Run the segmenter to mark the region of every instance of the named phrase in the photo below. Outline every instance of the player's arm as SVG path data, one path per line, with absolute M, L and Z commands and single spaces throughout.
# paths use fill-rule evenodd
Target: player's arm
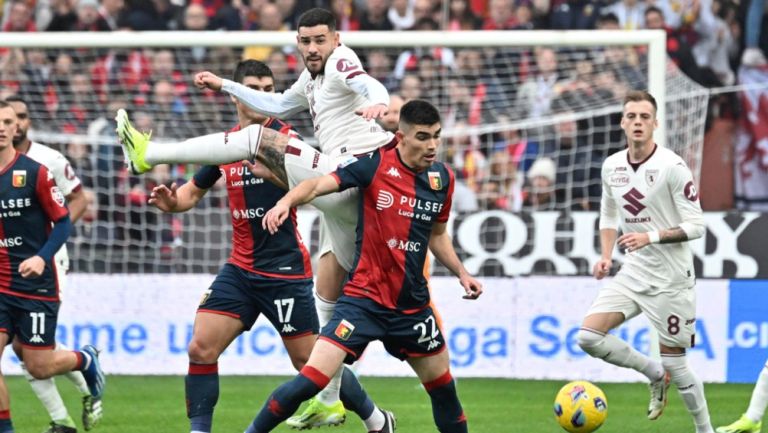
M 619 217 L 617 205 L 611 193 L 611 189 L 604 180 L 603 181 L 603 190 L 601 200 L 599 225 L 600 233 L 601 257 L 593 268 L 593 275 L 599 280 L 605 277 L 609 274 L 612 264 L 612 256 L 618 234 Z M 603 169 L 603 179 L 605 178 L 605 166 Z
M 291 208 L 310 202 L 316 197 L 325 195 L 339 191 L 340 186 L 338 179 L 334 174 L 330 174 L 310 179 L 303 181 L 291 190 L 276 203 L 274 207 L 267 212 L 262 220 L 262 226 L 272 234 L 276 233 L 280 225 L 286 220 L 290 213 Z
M 81 186 L 67 195 L 66 196 L 67 203 L 69 208 L 70 218 L 73 224 L 77 222 L 82 216 L 85 212 L 88 204 L 86 195 Z
M 429 248 L 437 260 L 441 262 L 446 268 L 459 278 L 461 284 L 465 291 L 464 299 L 476 299 L 481 295 L 483 291 L 481 283 L 470 275 L 461 262 L 454 249 L 452 240 L 447 231 L 447 223 L 434 223 L 431 233 L 429 244 Z
M 385 86 L 376 79 L 365 73 L 361 73 L 345 80 L 350 89 L 368 99 L 372 105 L 358 109 L 356 113 L 367 120 L 381 118 L 387 113 L 390 101 L 389 94 Z
M 47 167 L 40 166 L 37 179 L 36 190 L 36 195 L 41 208 L 46 215 L 47 219 L 53 222 L 53 227 L 45 243 L 37 254 L 23 261 L 18 267 L 18 271 L 23 278 L 36 278 L 43 274 L 46 263 L 51 261 L 56 252 L 65 244 L 72 230 L 72 225 L 63 195 L 53 178 L 49 176 Z
M 164 185 L 160 185 L 154 188 L 150 195 L 149 204 L 150 204 L 165 212 L 171 212 L 175 213 L 184 212 L 194 207 L 207 192 L 209 190 L 198 187 L 192 180 L 179 187 L 175 182 L 171 184 L 170 188 Z
M 250 108 L 265 115 L 281 118 L 300 112 L 308 108 L 308 102 L 301 90 L 303 83 L 299 80 L 290 88 L 283 93 L 273 93 L 254 90 L 242 84 L 227 79 L 223 79 L 210 72 L 206 71 L 195 75 L 195 84 L 201 88 L 208 88 L 213 90 L 226 92 L 235 97 Z

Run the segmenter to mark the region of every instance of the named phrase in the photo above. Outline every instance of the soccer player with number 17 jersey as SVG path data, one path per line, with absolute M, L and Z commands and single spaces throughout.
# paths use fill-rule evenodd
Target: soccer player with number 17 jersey
M 602 257 L 594 266 L 594 277 L 601 279 L 607 276 L 612 264 L 612 252 L 616 243 L 626 251 L 624 264 L 618 273 L 599 293 L 589 310 L 577 335 L 579 345 L 586 353 L 615 365 L 633 369 L 645 375 L 650 381 L 651 398 L 647 415 L 650 420 L 658 419 L 664 410 L 670 381 L 676 385 L 686 407 L 693 418 L 697 433 L 713 433 L 702 382 L 689 367 L 686 360 L 686 348 L 694 347 L 696 312 L 693 256 L 687 241 L 703 236 L 705 228 L 697 191 L 690 171 L 683 160 L 671 150 L 657 146 L 652 139 L 657 125 L 655 100 L 648 92 L 636 91 L 626 95 L 621 125 L 628 140 L 628 148 L 607 158 L 602 169 L 603 192 L 600 215 L 600 234 Z M 652 359 L 607 332 L 643 312 L 659 333 L 661 362 Z M 618 236 L 619 227 L 624 234 Z

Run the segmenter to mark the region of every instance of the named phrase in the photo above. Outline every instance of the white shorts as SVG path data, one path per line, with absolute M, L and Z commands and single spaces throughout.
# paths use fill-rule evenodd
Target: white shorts
M 317 198 L 310 203 L 323 213 L 320 228 L 320 256 L 328 252 L 333 252 L 339 263 L 345 270 L 350 271 L 354 263 L 356 232 L 358 217 L 358 211 L 359 193 L 357 188 L 351 188 L 344 191 Z M 332 173 L 341 165 L 355 161 L 357 157 L 349 156 L 334 158 L 322 153 L 300 140 L 291 139 L 285 154 L 285 167 L 290 189 L 305 180 Z
M 598 313 L 618 312 L 624 314 L 626 321 L 643 312 L 658 332 L 660 343 L 669 347 L 689 348 L 695 346 L 695 332 L 696 300 L 694 287 L 690 286 L 682 289 L 649 293 L 639 293 L 631 289 L 637 282 L 631 278 L 617 274 L 615 278 L 603 287 L 589 309 L 587 316 Z

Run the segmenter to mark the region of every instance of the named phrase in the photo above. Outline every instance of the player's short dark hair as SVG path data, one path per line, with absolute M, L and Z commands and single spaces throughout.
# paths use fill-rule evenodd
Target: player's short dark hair
M 306 11 L 299 18 L 297 28 L 306 27 L 314 27 L 320 25 L 326 25 L 332 33 L 336 31 L 336 19 L 334 15 L 331 11 L 321 8 L 314 8 Z
M 30 106 L 29 105 L 21 96 L 17 95 L 12 95 L 5 98 L 4 102 L 9 102 L 7 103 L 15 102 L 22 103 L 26 106 Z
M 238 83 L 242 83 L 242 80 L 246 77 L 251 76 L 259 78 L 264 77 L 274 78 L 272 70 L 264 63 L 260 61 L 251 59 L 243 60 L 238 63 L 234 71 L 233 80 Z
M 657 111 L 657 103 L 655 99 L 649 92 L 645 91 L 629 91 L 623 100 L 623 106 L 630 102 L 636 102 L 647 101 L 651 103 L 653 107 L 655 112 Z
M 430 126 L 440 122 L 440 115 L 438 110 L 435 106 L 428 102 L 423 100 L 412 100 L 403 105 L 400 112 L 400 125 L 426 125 Z

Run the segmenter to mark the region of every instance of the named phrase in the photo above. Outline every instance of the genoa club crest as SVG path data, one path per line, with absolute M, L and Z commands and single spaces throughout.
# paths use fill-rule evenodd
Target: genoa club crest
M 439 172 L 428 172 L 429 183 L 432 190 L 441 190 L 443 186 L 442 183 L 442 179 Z
M 654 185 L 657 179 L 659 174 L 659 170 L 657 169 L 655 170 L 646 170 L 645 175 L 645 180 L 648 186 L 651 187 Z
M 349 339 L 355 328 L 356 327 L 346 320 L 342 319 L 341 321 L 335 330 L 334 333 L 338 338 L 345 341 Z
M 13 170 L 12 175 L 12 186 L 18 188 L 24 187 L 26 184 L 27 173 L 26 170 Z

